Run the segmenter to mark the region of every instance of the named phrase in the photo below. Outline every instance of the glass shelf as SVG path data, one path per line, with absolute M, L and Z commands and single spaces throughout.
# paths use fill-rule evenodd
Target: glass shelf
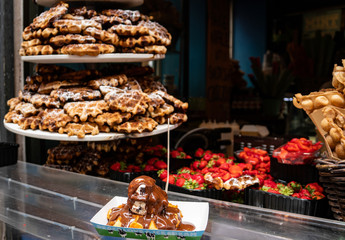
M 128 184 L 101 178 L 77 174 L 19 161 L 17 164 L 0 168 L 0 186 L 2 190 L 0 196 L 0 220 L 20 232 L 32 235 L 39 239 L 102 239 L 95 230 L 90 221 L 100 208 L 115 196 L 126 196 Z M 239 204 L 191 196 L 179 193 L 169 192 L 169 200 L 188 201 L 208 201 L 210 205 L 210 210 L 208 226 L 202 239 L 224 240 L 229 239 L 338 239 L 345 234 L 345 223 L 338 221 L 266 209 Z

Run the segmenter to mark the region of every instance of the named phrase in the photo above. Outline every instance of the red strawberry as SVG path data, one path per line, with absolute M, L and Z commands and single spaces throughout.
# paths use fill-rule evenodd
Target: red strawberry
M 176 150 L 180 152 L 183 152 L 184 151 L 182 147 L 178 147 Z
M 209 172 L 209 168 L 206 167 L 202 169 L 201 172 L 203 175 L 204 175 Z
M 181 178 L 187 179 L 187 180 L 191 178 L 191 174 L 189 173 L 181 173 L 177 175 Z
M 224 182 L 228 180 L 232 177 L 230 173 L 228 172 L 226 173 L 221 177 Z
M 144 167 L 143 171 L 154 171 L 155 169 L 156 168 L 152 165 L 148 164 Z
M 179 158 L 177 157 L 181 154 L 176 150 L 175 150 L 170 153 L 172 158 Z
M 206 153 L 203 158 L 204 160 L 209 161 L 211 160 L 212 156 L 210 153 Z
M 277 190 L 271 188 L 266 191 L 268 192 L 278 194 L 279 194 L 281 193 Z
M 174 175 L 169 175 L 169 184 L 175 184 L 175 179 Z M 167 180 L 167 178 L 163 179 L 162 181 L 166 182 Z
M 207 161 L 203 160 L 201 160 L 199 165 L 199 169 L 204 169 L 207 165 Z
M 154 166 L 158 169 L 166 169 L 167 167 L 167 165 L 164 161 L 160 160 L 158 162 L 157 160 L 154 164 Z
M 117 162 L 113 164 L 113 166 L 112 164 L 110 168 L 114 171 L 116 171 L 120 170 L 121 166 L 120 162 Z
M 191 178 L 194 180 L 200 185 L 204 183 L 204 178 L 202 174 L 194 174 L 196 175 L 192 175 Z
M 223 164 L 224 163 L 226 163 L 226 159 L 224 158 L 219 158 L 216 162 L 216 166 L 219 166 Z
M 155 158 L 152 158 L 147 161 L 147 164 L 154 165 L 155 162 L 159 160 L 156 156 Z
M 227 164 L 226 162 L 222 164 L 219 166 L 219 168 L 224 170 L 228 170 L 230 166 L 228 162 Z
M 204 152 L 205 151 L 201 148 L 198 148 L 195 153 L 195 157 L 197 157 L 201 158 L 203 156 Z
M 180 186 L 178 187 L 183 187 L 183 186 L 185 183 L 186 179 L 182 178 L 178 178 L 176 181 L 175 185 Z
M 299 193 L 295 193 L 290 196 L 294 197 L 299 198 L 301 197 L 301 194 Z
M 157 172 L 158 176 L 161 180 L 164 179 L 168 178 L 167 177 L 167 173 L 168 173 L 166 169 L 162 169 Z
M 201 161 L 195 161 L 191 164 L 191 168 L 195 170 L 199 168 L 200 162 Z

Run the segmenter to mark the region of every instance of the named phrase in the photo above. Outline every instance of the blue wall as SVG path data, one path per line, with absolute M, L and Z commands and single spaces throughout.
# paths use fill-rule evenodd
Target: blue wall
M 240 61 L 240 66 L 241 70 L 245 72 L 244 78 L 249 82 L 248 87 L 252 86 L 248 79 L 248 74 L 252 73 L 250 66 L 250 62 L 249 57 L 260 57 L 261 61 L 266 50 L 266 0 L 234 0 L 234 22 L 233 29 L 234 33 L 233 40 L 233 58 Z

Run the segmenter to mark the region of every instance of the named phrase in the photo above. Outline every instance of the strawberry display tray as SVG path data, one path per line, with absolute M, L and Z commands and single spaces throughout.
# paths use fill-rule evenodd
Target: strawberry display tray
M 178 206 L 181 211 L 183 215 L 183 222 L 188 223 L 192 223 L 195 227 L 195 231 L 183 231 L 161 230 L 138 229 L 134 228 L 127 228 L 110 226 L 106 225 L 107 223 L 107 214 L 108 210 L 116 206 L 118 206 L 126 202 L 128 198 L 122 197 L 116 197 L 111 200 L 98 212 L 95 215 L 90 221 L 94 226 L 99 234 L 103 236 L 102 239 L 114 239 L 112 238 L 117 237 L 136 239 L 176 240 L 178 239 L 193 240 L 197 240 L 201 238 L 206 228 L 208 220 L 209 210 L 209 204 L 206 202 L 194 202 L 172 201 L 168 201 L 171 203 Z
M 15 143 L 0 142 L 0 167 L 16 164 L 17 162 L 18 153 L 18 149 L 19 145 Z
M 271 158 L 270 173 L 273 178 L 281 180 L 288 182 L 293 181 L 295 181 L 302 184 L 307 184 L 313 182 L 318 182 L 319 176 L 318 171 L 315 166 L 310 164 L 300 165 L 293 165 L 281 163 L 275 158 Z
M 319 200 L 311 200 L 301 199 L 284 195 L 271 193 L 255 189 L 245 189 L 245 204 L 253 206 L 272 209 L 277 210 L 306 215 L 312 216 L 325 217 L 328 213 L 328 206 L 326 198 Z
M 149 171 L 131 172 L 120 172 L 110 169 L 109 174 L 109 178 L 113 180 L 130 183 L 134 178 L 144 175 L 149 176 L 153 178 L 156 178 L 157 176 L 157 172 L 155 171 Z

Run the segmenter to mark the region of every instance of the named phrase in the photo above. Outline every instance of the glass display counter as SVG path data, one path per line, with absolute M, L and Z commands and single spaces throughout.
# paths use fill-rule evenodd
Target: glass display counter
M 8 234 L 14 233 L 20 235 L 22 239 L 46 239 L 102 239 L 89 221 L 98 211 L 104 205 L 115 196 L 127 196 L 127 183 L 120 182 L 58 170 L 19 161 L 17 164 L 0 168 L 0 222 L 2 222 L 0 229 L 6 229 Z M 169 192 L 169 200 L 190 201 L 208 201 L 210 208 L 208 226 L 202 239 L 222 240 L 229 239 L 345 239 L 345 223 L 338 221 L 260 208 L 239 204 L 191 196 L 179 193 Z

